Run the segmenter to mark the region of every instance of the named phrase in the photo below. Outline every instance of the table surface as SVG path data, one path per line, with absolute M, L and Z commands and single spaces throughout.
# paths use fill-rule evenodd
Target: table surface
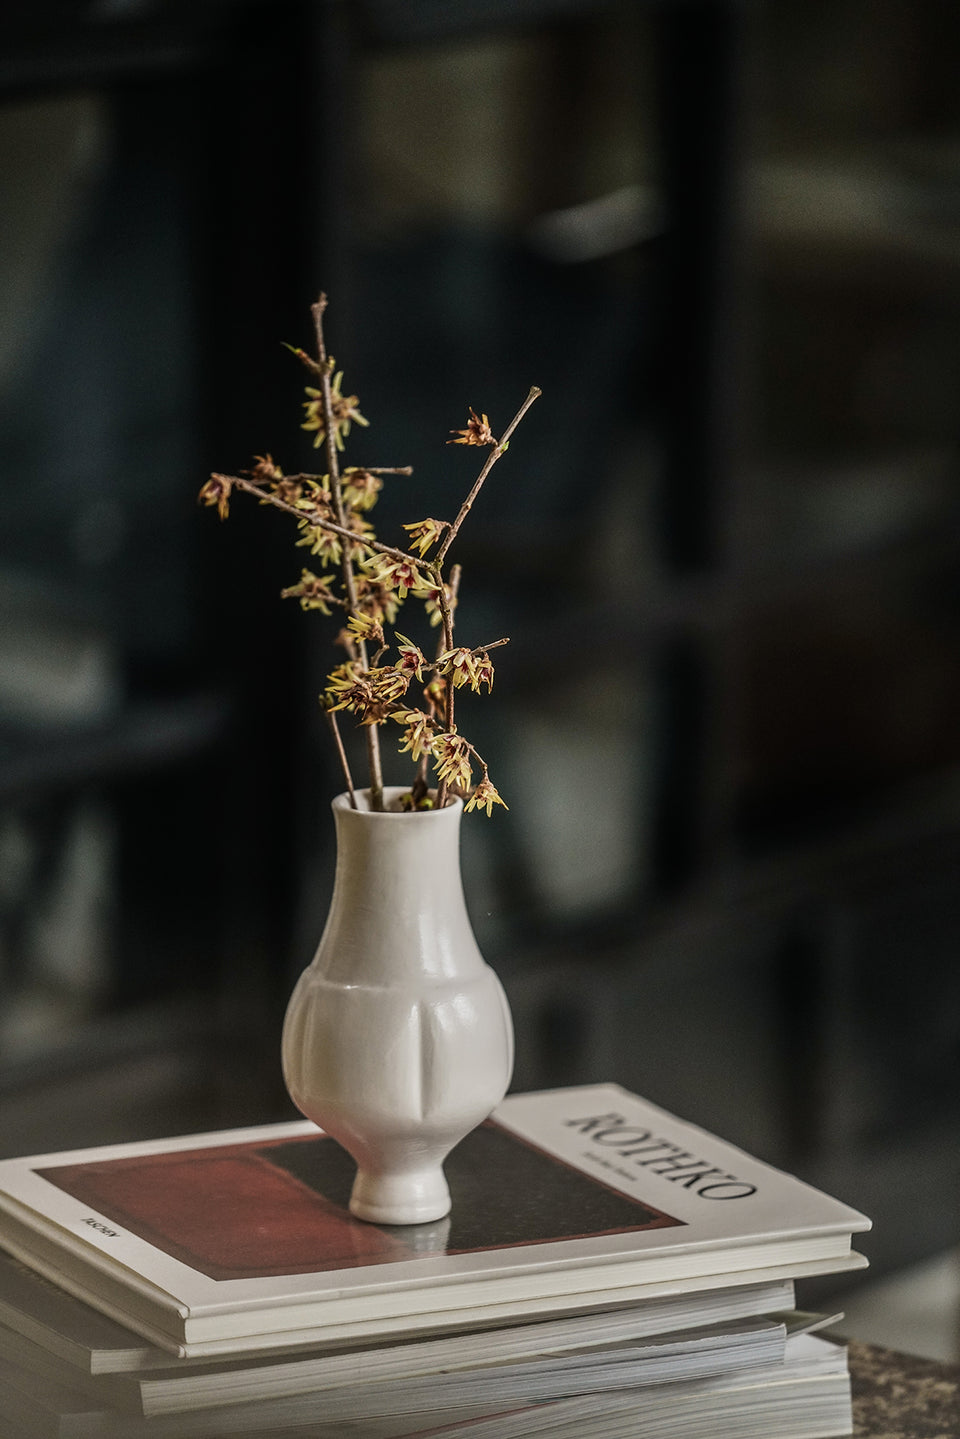
M 852 1379 L 855 1439 L 960 1439 L 960 1366 L 915 1357 L 852 1341 L 849 1345 L 849 1360 Z

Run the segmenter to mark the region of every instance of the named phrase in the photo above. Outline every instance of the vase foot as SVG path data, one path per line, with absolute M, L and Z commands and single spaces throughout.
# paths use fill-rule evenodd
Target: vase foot
M 413 1225 L 430 1223 L 445 1217 L 451 1210 L 450 1194 L 441 1166 L 395 1174 L 373 1173 L 359 1169 L 354 1183 L 349 1204 L 350 1211 L 356 1217 L 369 1222 L 387 1225 Z

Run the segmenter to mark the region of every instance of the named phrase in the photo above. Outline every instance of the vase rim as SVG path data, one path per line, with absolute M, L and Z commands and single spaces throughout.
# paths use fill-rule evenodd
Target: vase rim
M 350 794 L 345 791 L 335 796 L 331 803 L 331 808 L 336 812 L 344 812 L 367 816 L 375 820 L 392 820 L 418 818 L 451 814 L 459 814 L 463 808 L 463 799 L 455 798 L 441 809 L 418 810 L 390 809 L 375 811 L 367 807 L 370 792 L 367 788 L 355 790 L 355 794 L 358 801 L 356 808 L 351 804 Z M 410 785 L 383 786 L 384 801 L 389 804 L 410 791 Z

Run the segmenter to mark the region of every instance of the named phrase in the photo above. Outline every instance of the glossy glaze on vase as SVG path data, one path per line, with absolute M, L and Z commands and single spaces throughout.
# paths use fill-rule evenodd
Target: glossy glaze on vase
M 337 832 L 337 867 L 331 907 L 316 956 L 300 978 L 288 1005 L 282 1044 L 284 1079 L 299 1110 L 342 1143 L 359 1165 L 349 1207 L 356 1216 L 379 1223 L 413 1224 L 434 1221 L 449 1212 L 450 1200 L 441 1165 L 450 1149 L 489 1114 L 506 1092 L 512 1070 L 513 1036 L 508 1006 L 497 977 L 479 954 L 464 902 L 459 863 L 460 802 L 440 810 L 415 813 L 369 811 L 361 794 L 355 811 L 344 794 L 332 802 Z M 403 789 L 386 790 L 386 804 L 395 803 Z

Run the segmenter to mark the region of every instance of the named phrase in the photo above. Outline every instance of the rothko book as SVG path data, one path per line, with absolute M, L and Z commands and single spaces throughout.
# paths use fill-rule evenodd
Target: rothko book
M 431 1225 L 387 1228 L 355 1220 L 347 1209 L 354 1162 L 309 1121 L 0 1161 L 0 1244 L 19 1260 L 171 1353 L 187 1357 L 302 1343 L 329 1343 L 513 1322 L 666 1295 L 856 1268 L 866 1262 L 851 1247 L 851 1236 L 870 1227 L 864 1215 L 612 1084 L 508 1096 L 488 1121 L 455 1148 L 445 1166 L 453 1200 L 452 1216 Z

